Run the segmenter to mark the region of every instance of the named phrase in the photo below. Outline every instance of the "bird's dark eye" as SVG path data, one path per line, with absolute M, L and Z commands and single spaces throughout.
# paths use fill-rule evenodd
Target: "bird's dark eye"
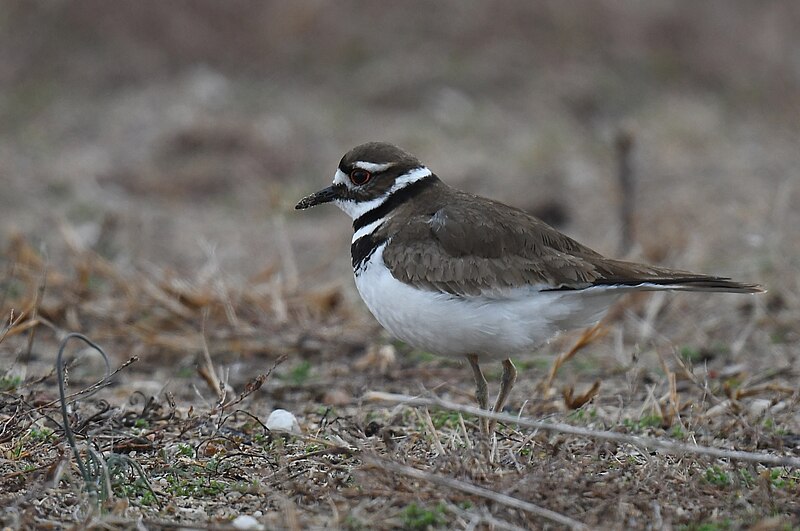
M 360 168 L 356 168 L 351 171 L 349 175 L 350 180 L 354 185 L 359 186 L 366 184 L 371 178 L 372 174 L 368 171 Z

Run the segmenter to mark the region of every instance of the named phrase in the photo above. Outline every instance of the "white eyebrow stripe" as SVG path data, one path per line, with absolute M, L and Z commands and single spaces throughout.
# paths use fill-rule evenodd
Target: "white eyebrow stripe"
M 396 163 L 374 163 L 363 161 L 358 161 L 354 163 L 355 167 L 366 170 L 372 172 L 381 172 L 386 170 L 393 166 Z
M 432 175 L 432 172 L 427 167 L 421 166 L 410 171 L 396 178 L 395 182 L 389 192 L 390 194 L 412 183 Z
M 385 218 L 381 218 L 359 229 L 354 233 L 352 238 L 351 243 L 355 243 L 359 239 L 364 236 L 371 234 L 375 230 L 385 221 Z

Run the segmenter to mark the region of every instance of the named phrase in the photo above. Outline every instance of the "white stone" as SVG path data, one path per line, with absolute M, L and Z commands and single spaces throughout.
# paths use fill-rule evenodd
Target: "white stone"
M 238 530 L 263 530 L 264 526 L 257 521 L 253 516 L 247 515 L 240 515 L 235 518 L 231 523 L 233 527 Z
M 275 409 L 269 416 L 266 422 L 266 427 L 272 432 L 283 432 L 300 434 L 301 430 L 297 418 L 291 413 L 283 409 Z

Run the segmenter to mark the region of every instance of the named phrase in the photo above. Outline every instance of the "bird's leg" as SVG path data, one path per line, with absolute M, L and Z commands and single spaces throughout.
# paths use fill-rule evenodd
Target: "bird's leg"
M 471 354 L 466 356 L 472 368 L 476 386 L 476 398 L 480 408 L 486 410 L 488 409 L 488 384 L 479 366 L 477 355 Z M 489 434 L 488 425 L 489 427 L 488 419 L 482 418 L 480 420 L 480 426 L 481 432 L 487 435 Z
M 511 359 L 507 359 L 503 361 L 503 373 L 501 381 L 501 386 L 493 410 L 496 413 L 502 412 L 502 409 L 506 402 L 515 383 L 517 376 L 517 371 Z M 494 429 L 497 422 L 493 419 L 489 424 L 490 434 Z

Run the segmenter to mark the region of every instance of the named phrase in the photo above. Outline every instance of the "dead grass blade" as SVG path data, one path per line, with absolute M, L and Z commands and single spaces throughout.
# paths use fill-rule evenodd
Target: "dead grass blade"
M 502 493 L 449 477 L 442 476 L 381 458 L 362 454 L 360 458 L 366 464 L 390 472 L 480 497 L 511 508 L 518 509 L 574 529 L 585 530 L 589 529 L 586 525 L 567 516 L 539 506 L 527 501 L 512 497 Z
M 800 467 L 800 458 L 742 451 L 730 450 L 689 444 L 647 437 L 629 435 L 613 432 L 588 429 L 561 423 L 553 423 L 505 414 L 490 412 L 474 406 L 463 405 L 436 398 L 428 398 L 379 392 L 367 392 L 362 399 L 371 402 L 382 402 L 392 404 L 404 404 L 410 406 L 435 406 L 448 410 L 490 419 L 508 424 L 522 426 L 535 429 L 611 441 L 623 444 L 629 444 L 650 450 L 662 450 L 669 453 L 702 455 L 717 458 L 756 463 L 773 466 Z
M 565 387 L 562 391 L 564 402 L 567 408 L 573 410 L 578 409 L 592 400 L 596 396 L 599 391 L 600 385 L 600 381 L 595 381 L 589 390 L 579 395 L 574 395 L 574 387 Z
M 8 323 L 0 332 L 0 343 L 8 337 L 15 335 L 24 331 L 38 323 L 30 320 L 23 323 L 21 321 L 26 315 L 27 312 L 24 311 L 15 316 L 12 308 L 9 318 Z M 34 323 L 36 324 L 29 324 Z
M 570 349 L 566 352 L 559 354 L 552 364 L 547 377 L 540 385 L 540 389 L 546 392 L 551 389 L 553 382 L 558 371 L 563 364 L 574 356 L 574 355 L 593 341 L 602 337 L 608 332 L 602 321 L 592 327 L 584 331 L 580 338 L 576 341 Z
M 0 342 L 6 338 L 22 333 L 31 328 L 41 324 L 41 322 L 38 318 L 36 319 L 31 319 L 8 328 L 4 330 L 0 336 Z
M 38 315 L 39 307 L 44 297 L 44 295 L 47 285 L 47 277 L 48 265 L 46 260 L 41 271 L 41 276 L 35 294 L 31 312 L 31 320 L 36 320 Z M 15 360 L 15 364 L 20 361 L 26 365 L 30 359 L 36 331 L 36 326 L 29 328 L 27 345 L 24 356 Z
M 664 426 L 671 426 L 675 419 L 679 419 L 680 413 L 680 404 L 677 389 L 677 384 L 676 375 L 669 367 L 665 359 L 660 350 L 656 349 L 657 354 L 662 368 L 667 377 L 669 388 L 669 408 L 660 402 L 658 404 L 661 410 Z
M 436 430 L 431 417 L 427 408 L 422 408 L 422 411 L 417 410 L 418 415 L 421 419 L 426 429 L 433 441 L 435 447 L 440 456 L 442 456 L 446 453 Z
M 207 384 L 217 396 L 217 405 L 225 403 L 225 387 L 219 378 L 214 367 L 206 339 L 206 325 L 208 317 L 208 311 L 204 311 L 203 316 L 201 337 L 202 347 L 202 358 L 198 361 L 198 365 L 197 369 L 200 376 L 205 380 Z

